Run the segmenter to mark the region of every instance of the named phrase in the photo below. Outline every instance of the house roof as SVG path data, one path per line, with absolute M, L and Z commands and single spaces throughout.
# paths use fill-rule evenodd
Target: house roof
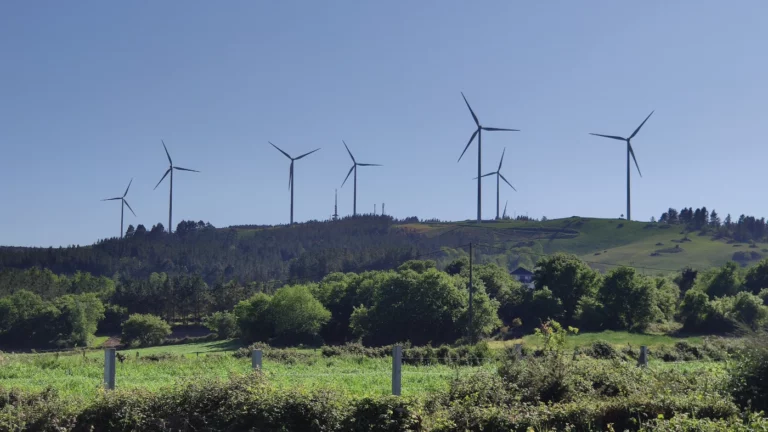
M 522 275 L 532 276 L 533 274 L 534 273 L 522 267 L 518 267 L 518 268 L 510 273 L 512 275 L 517 275 L 524 276 Z

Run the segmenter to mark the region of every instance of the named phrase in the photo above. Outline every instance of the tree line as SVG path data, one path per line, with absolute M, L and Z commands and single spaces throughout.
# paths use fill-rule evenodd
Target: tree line
M 765 218 L 758 218 L 742 214 L 734 221 L 729 213 L 722 219 L 714 208 L 711 212 L 705 207 L 693 209 L 694 208 L 684 208 L 678 212 L 675 208 L 670 208 L 660 215 L 658 222 L 663 223 L 684 225 L 690 230 L 697 230 L 705 232 L 710 232 L 714 235 L 744 242 L 765 240 L 768 233 Z
M 79 273 L 75 277 L 57 276 L 46 270 L 5 270 L 0 273 L 0 344 L 4 348 L 43 348 L 61 346 L 84 346 L 96 331 L 117 334 L 131 315 L 154 316 L 171 323 L 204 322 L 222 337 L 239 337 L 248 342 L 263 341 L 275 344 L 340 344 L 357 340 L 372 346 L 409 341 L 415 344 L 441 344 L 492 336 L 518 336 L 551 319 L 589 331 L 610 329 L 643 332 L 656 325 L 661 329 L 682 328 L 685 332 L 723 333 L 744 325 L 756 328 L 768 322 L 768 259 L 744 270 L 734 263 L 700 272 L 687 268 L 672 276 L 647 276 L 629 267 L 619 267 L 602 275 L 574 255 L 556 254 L 540 258 L 534 272 L 534 290 L 523 286 L 510 275 L 507 269 L 494 263 L 472 265 L 473 317 L 469 317 L 469 262 L 464 256 L 441 266 L 430 260 L 408 260 L 395 269 L 331 273 L 318 280 L 269 286 L 255 281 L 244 285 L 236 281 L 208 284 L 198 275 L 172 275 L 155 272 L 145 279 L 108 278 Z

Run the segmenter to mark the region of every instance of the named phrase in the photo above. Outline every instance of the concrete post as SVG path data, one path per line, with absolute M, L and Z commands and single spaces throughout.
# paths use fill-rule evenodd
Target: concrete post
M 392 394 L 397 396 L 401 396 L 401 379 L 402 357 L 402 346 L 397 345 L 393 347 L 393 352 L 392 359 L 393 357 L 392 369 Z
M 105 389 L 110 390 L 114 390 L 115 386 L 116 366 L 116 352 L 115 348 L 106 348 L 105 351 L 104 376 L 104 383 Z
M 515 344 L 514 347 L 514 352 L 515 356 L 517 359 L 521 359 L 522 357 L 522 344 Z
M 252 352 L 252 369 L 262 371 L 262 350 L 260 349 L 254 349 Z
M 648 353 L 647 346 L 641 346 L 640 349 L 640 354 L 638 360 L 638 366 L 645 367 L 648 365 Z

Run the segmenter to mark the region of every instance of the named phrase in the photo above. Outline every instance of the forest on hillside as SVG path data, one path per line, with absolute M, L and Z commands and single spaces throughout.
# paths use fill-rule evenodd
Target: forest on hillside
M 147 230 L 142 226 L 129 228 L 125 239 L 106 239 L 88 247 L 44 248 L 0 248 L 0 269 L 8 268 L 25 269 L 34 267 L 48 269 L 57 274 L 72 275 L 79 271 L 101 276 L 146 279 L 153 273 L 161 272 L 173 275 L 199 275 L 207 283 L 212 284 L 221 281 L 259 282 L 308 279 L 317 280 L 332 272 L 343 272 L 392 269 L 408 260 L 423 257 L 452 259 L 472 241 L 493 243 L 500 240 L 495 232 L 452 227 L 425 235 L 388 216 L 359 216 L 336 221 L 310 222 L 288 226 L 264 227 L 245 227 L 218 229 L 207 223 L 186 221 L 181 222 L 174 233 L 169 235 L 160 223 Z

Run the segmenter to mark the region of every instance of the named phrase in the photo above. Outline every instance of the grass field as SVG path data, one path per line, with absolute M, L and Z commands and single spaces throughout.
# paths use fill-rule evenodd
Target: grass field
M 683 226 L 621 220 L 579 217 L 542 221 L 488 221 L 480 226 L 470 222 L 460 222 L 421 224 L 414 223 L 402 225 L 403 229 L 429 236 L 438 235 L 461 225 L 469 234 L 474 230 L 490 230 L 497 234 L 498 243 L 504 243 L 511 247 L 518 242 L 534 242 L 532 249 L 547 254 L 558 252 L 573 253 L 589 263 L 592 267 L 603 271 L 612 269 L 618 265 L 628 265 L 638 267 L 647 274 L 665 274 L 675 272 L 686 266 L 701 269 L 720 266 L 732 259 L 734 251 L 753 251 L 768 257 L 762 250 L 768 246 L 760 243 L 755 249 L 746 244 L 733 244 L 697 233 L 689 233 L 687 237 L 681 231 Z M 530 250 L 512 248 L 509 253 L 530 254 Z M 537 255 L 531 257 L 533 263 L 539 259 Z M 754 264 L 755 259 L 744 264 Z
M 125 361 L 116 365 L 117 387 L 121 389 L 144 389 L 154 391 L 189 380 L 205 378 L 223 379 L 252 372 L 250 359 L 236 359 L 229 353 L 211 351 L 197 355 L 192 352 L 216 347 L 195 345 L 151 348 L 139 351 L 140 357 L 135 357 L 135 350 L 122 352 L 128 356 Z M 263 369 L 268 380 L 278 388 L 285 387 L 304 389 L 331 389 L 359 396 L 385 395 L 391 393 L 391 358 L 378 359 L 345 357 L 323 358 L 319 352 L 303 350 L 311 354 L 310 359 L 293 364 L 264 360 Z M 96 397 L 102 390 L 103 370 L 103 353 L 98 352 L 85 355 L 17 354 L 0 356 L 0 387 L 37 390 L 53 387 L 66 396 L 86 400 Z M 490 364 L 478 367 L 422 366 L 402 365 L 402 395 L 420 396 L 446 389 L 452 380 L 459 376 L 474 373 L 482 369 L 495 370 L 495 365 Z M 148 360 L 146 355 L 173 352 L 173 358 L 156 361 Z
M 700 344 L 703 340 L 701 336 L 685 337 L 676 337 L 664 335 L 658 335 L 640 334 L 617 331 L 604 331 L 596 333 L 582 333 L 566 337 L 566 348 L 571 349 L 579 347 L 586 347 L 598 340 L 605 341 L 618 348 L 624 346 L 630 345 L 637 348 L 644 345 L 650 348 L 661 346 L 670 346 L 680 341 L 686 341 L 692 344 Z M 500 349 L 506 347 L 512 346 L 517 343 L 522 343 L 526 346 L 533 347 L 539 347 L 539 341 L 535 335 L 528 335 L 521 339 L 504 341 L 493 341 L 489 343 L 493 349 Z
M 237 340 L 220 341 L 124 350 L 125 361 L 117 364 L 117 387 L 124 390 L 141 389 L 155 391 L 190 380 L 205 378 L 224 379 L 252 372 L 250 358 L 238 359 L 231 354 L 241 346 Z M 263 370 L 269 381 L 279 388 L 318 389 L 331 389 L 357 396 L 387 395 L 391 393 L 391 358 L 369 358 L 345 356 L 325 358 L 318 349 L 294 349 L 302 356 L 294 361 L 274 361 L 267 357 L 263 363 Z M 100 350 L 85 353 L 51 354 L 0 354 L 0 387 L 30 390 L 42 390 L 48 387 L 55 388 L 65 396 L 89 401 L 102 392 L 103 368 L 104 357 Z M 422 397 L 447 388 L 456 377 L 470 375 L 482 370 L 495 371 L 498 363 L 491 360 L 479 367 L 442 365 L 420 366 L 403 365 L 403 395 Z M 634 347 L 672 345 L 681 339 L 695 344 L 703 342 L 700 337 L 684 338 L 655 335 L 644 335 L 608 331 L 568 336 L 565 349 L 587 346 L 596 340 L 604 340 L 618 347 L 630 344 Z M 721 374 L 724 365 L 710 362 L 664 363 L 659 361 L 652 364 L 655 369 L 681 368 L 715 374 Z M 490 343 L 492 348 L 498 350 L 520 342 L 529 347 L 536 347 L 538 340 L 533 336 L 526 336 L 522 340 Z M 168 358 L 151 359 L 166 353 Z

